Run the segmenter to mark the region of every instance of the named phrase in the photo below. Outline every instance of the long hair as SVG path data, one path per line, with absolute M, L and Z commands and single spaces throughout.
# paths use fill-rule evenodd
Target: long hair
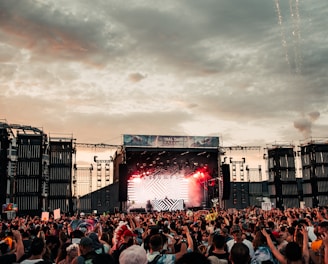
M 253 243 L 254 250 L 255 250 L 261 246 L 266 246 L 267 244 L 267 240 L 265 236 L 263 235 L 261 231 L 257 231 L 254 238 Z

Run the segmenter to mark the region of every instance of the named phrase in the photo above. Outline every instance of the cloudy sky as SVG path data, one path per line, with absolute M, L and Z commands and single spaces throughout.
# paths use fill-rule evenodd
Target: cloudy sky
M 6 122 L 38 127 L 51 134 L 73 134 L 78 142 L 120 144 L 123 134 L 219 136 L 222 145 L 263 145 L 274 142 L 296 142 L 312 137 L 326 137 L 328 129 L 328 15 L 328 5 L 326 0 L 307 1 L 303 0 L 280 1 L 276 0 L 168 0 L 162 1 L 140 0 L 0 0 L 0 118 Z

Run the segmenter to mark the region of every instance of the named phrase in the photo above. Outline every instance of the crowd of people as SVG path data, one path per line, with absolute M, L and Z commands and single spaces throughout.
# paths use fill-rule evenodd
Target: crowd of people
M 190 210 L 162 212 L 132 213 L 120 213 L 99 215 L 82 213 L 72 216 L 62 215 L 56 219 L 52 216 L 46 221 L 37 216 L 16 217 L 10 220 L 2 219 L 0 223 L 0 264 L 14 263 L 29 264 L 35 263 L 78 264 L 96 264 L 100 263 L 119 264 L 144 264 L 148 263 L 157 264 L 170 263 L 187 264 L 192 263 L 223 264 L 267 263 L 275 264 L 279 263 L 286 264 L 328 264 L 328 216 L 327 207 L 311 208 L 296 208 L 263 210 L 257 207 L 250 207 L 242 210 L 231 209 L 227 210 L 218 208 L 194 211 Z

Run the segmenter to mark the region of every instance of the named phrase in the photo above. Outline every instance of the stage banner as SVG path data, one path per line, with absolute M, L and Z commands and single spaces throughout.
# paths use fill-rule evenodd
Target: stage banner
M 214 149 L 219 147 L 219 137 L 214 137 L 192 136 L 173 136 L 139 135 L 123 135 L 123 143 L 125 147 L 153 147 L 160 148 L 158 147 L 167 148 L 210 148 Z

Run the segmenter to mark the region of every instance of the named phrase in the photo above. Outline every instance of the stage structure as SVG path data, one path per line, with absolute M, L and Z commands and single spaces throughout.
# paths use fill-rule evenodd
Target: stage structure
M 218 189 L 219 167 L 218 169 L 219 149 L 219 137 L 213 137 L 168 136 L 143 135 L 123 135 L 124 159 L 124 164 L 119 168 L 126 173 L 120 173 L 120 202 L 126 202 L 126 208 L 141 208 L 150 207 L 157 210 L 175 210 L 193 207 L 212 207 L 211 200 L 219 197 Z M 126 198 L 122 193 L 127 190 Z
M 294 151 L 294 145 L 273 145 L 268 148 L 268 153 L 267 157 L 268 161 L 268 171 L 269 175 L 268 184 L 270 199 L 274 206 L 278 208 L 292 208 L 300 206 L 301 197 L 299 191 L 296 179 L 296 169 Z
M 300 151 L 302 163 L 303 185 L 303 189 L 304 201 L 306 206 L 313 207 L 324 206 L 328 204 L 328 198 L 327 194 L 328 188 L 328 146 L 327 139 L 323 140 L 312 140 L 306 143 L 300 145 Z
M 10 169 L 9 167 L 11 163 L 11 152 L 10 147 L 11 143 L 10 138 L 10 129 L 9 129 L 7 124 L 5 123 L 0 123 L 0 179 L 0 205 L 2 205 L 8 203 L 12 201 L 11 197 L 12 193 L 11 189 L 15 171 L 15 169 Z M 8 171 L 9 173 L 6 172 Z
M 23 131 L 17 131 L 17 158 L 14 191 L 15 199 L 14 197 L 15 202 L 18 206 L 19 214 L 40 215 L 43 208 L 44 210 L 45 203 L 44 194 L 44 190 L 46 175 L 43 174 L 47 172 L 44 168 L 47 164 L 48 160 L 48 156 L 46 154 L 46 135 L 40 130 L 28 130 L 24 129 Z
M 60 207 L 62 212 L 73 212 L 72 187 L 73 154 L 75 151 L 73 147 L 73 135 L 62 136 L 64 135 L 58 136 L 59 135 L 53 136 L 49 135 L 49 156 L 50 160 L 49 169 L 48 194 L 48 210 L 52 211 Z

